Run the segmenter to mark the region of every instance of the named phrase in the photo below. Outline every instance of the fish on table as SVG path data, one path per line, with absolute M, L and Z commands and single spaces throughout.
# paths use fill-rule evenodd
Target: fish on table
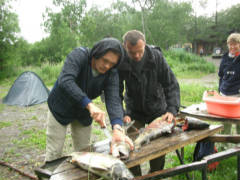
M 128 144 L 124 142 L 119 142 L 112 145 L 112 156 L 119 158 L 122 160 L 125 160 L 129 158 L 130 152 L 131 150 L 129 144 Z M 106 154 L 110 154 L 111 143 L 111 139 L 105 139 L 101 141 L 99 141 L 93 144 L 93 151 L 96 152 Z
M 70 162 L 79 166 L 82 168 L 108 180 L 132 180 L 134 177 L 123 162 L 119 159 L 110 155 L 101 153 L 93 152 L 74 152 L 71 154 L 71 158 Z
M 190 117 L 186 116 L 188 117 L 181 118 L 176 120 L 176 122 L 168 122 L 164 120 L 160 117 L 157 118 L 152 122 L 145 128 L 143 130 L 139 135 L 134 142 L 135 150 L 139 150 L 144 143 L 149 143 L 151 139 L 152 140 L 164 135 L 169 134 L 171 134 L 174 130 L 175 132 L 175 125 L 179 127 L 181 127 L 181 131 L 190 130 L 194 130 L 200 129 L 198 130 L 204 129 L 209 127 L 209 125 L 208 123 L 203 121 L 196 118 Z
M 197 118 L 186 116 L 187 117 L 177 119 L 177 126 L 181 127 L 183 131 L 190 130 L 199 130 L 208 128 L 210 124 Z
M 130 152 L 131 150 L 129 144 L 128 144 L 125 142 L 119 142 L 114 144 L 113 143 L 112 150 L 112 156 L 119 158 L 122 160 L 125 160 L 129 158 Z
M 125 160 L 129 158 L 130 152 L 131 150 L 129 144 L 128 144 L 125 142 L 117 142 L 112 145 L 112 156 L 119 158 L 122 160 Z M 110 132 L 106 135 L 108 138 L 101 141 L 99 141 L 93 144 L 94 153 L 95 152 L 97 152 L 106 154 L 110 154 L 111 142 L 111 136 Z M 124 124 L 123 128 L 126 133 L 128 129 L 132 127 L 135 121 L 134 120 L 129 123 L 124 123 Z
M 155 139 L 160 136 L 164 134 L 168 134 L 172 133 L 173 130 L 175 125 L 174 122 L 172 122 L 170 123 L 164 120 L 163 121 L 161 117 L 158 117 L 145 128 L 143 130 L 139 135 L 134 142 L 135 150 L 139 150 L 144 143 L 148 143 L 151 141 L 149 140 Z

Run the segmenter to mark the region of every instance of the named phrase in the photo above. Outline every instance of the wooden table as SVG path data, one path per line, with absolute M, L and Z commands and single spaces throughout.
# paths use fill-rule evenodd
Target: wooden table
M 211 121 L 234 124 L 240 124 L 240 118 L 230 118 L 218 116 L 211 114 L 210 115 L 207 111 L 206 103 L 202 103 L 198 104 L 195 104 L 181 110 L 180 112 L 180 116 L 188 116 L 195 117 L 202 120 Z M 216 142 L 229 143 L 236 143 L 234 144 L 240 143 L 240 135 L 235 135 L 223 134 L 219 135 L 221 134 L 217 135 L 211 136 L 205 139 L 208 141 Z
M 211 125 L 208 129 L 202 130 L 194 130 L 183 132 L 175 132 L 167 136 L 161 137 L 157 139 L 152 141 L 148 145 L 143 145 L 139 152 L 131 152 L 130 157 L 125 163 L 128 168 L 141 164 L 146 161 L 154 159 L 170 152 L 174 151 L 187 145 L 191 144 L 208 137 L 213 135 L 218 132 L 222 130 L 223 126 L 221 125 Z M 66 160 L 57 167 L 51 176 L 50 180 L 85 180 L 90 179 L 92 180 L 97 178 L 91 174 L 90 174 L 71 164 Z M 89 175 L 91 176 L 89 179 Z
M 240 124 L 240 118 L 229 118 L 218 116 L 211 114 L 210 115 L 207 111 L 206 103 L 202 103 L 198 104 L 195 104 L 187 107 L 181 110 L 180 111 L 181 114 L 179 115 L 185 115 L 195 117 L 203 120 L 207 120 L 227 123 Z

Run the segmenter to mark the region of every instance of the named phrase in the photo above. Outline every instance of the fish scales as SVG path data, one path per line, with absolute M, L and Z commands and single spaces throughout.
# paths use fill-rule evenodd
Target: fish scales
M 164 121 L 160 118 L 157 118 L 144 129 L 142 133 L 141 132 L 135 141 L 134 140 L 135 150 L 139 150 L 144 143 L 149 143 L 150 141 L 151 140 L 156 138 L 162 135 L 172 133 L 174 126 L 174 122 L 170 123 L 166 121 Z
M 91 172 L 104 178 L 108 180 L 132 180 L 134 177 L 125 165 L 121 160 L 110 155 L 94 152 L 74 152 L 71 154 L 72 158 L 71 163 L 75 164 L 86 170 Z

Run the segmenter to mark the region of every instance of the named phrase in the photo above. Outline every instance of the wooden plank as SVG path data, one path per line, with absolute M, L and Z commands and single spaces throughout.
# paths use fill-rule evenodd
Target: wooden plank
M 205 139 L 203 140 L 206 141 L 217 142 L 232 143 L 236 143 L 234 144 L 240 143 L 240 135 L 226 135 L 222 134 L 224 135 L 216 134 L 218 135 L 215 135 L 208 137 Z
M 50 180 L 83 180 L 96 179 L 97 176 L 93 175 L 93 174 L 88 172 L 77 166 L 70 163 L 69 160 L 66 160 L 58 166 L 52 174 Z
M 172 168 L 170 168 L 158 171 L 153 172 L 153 173 L 142 176 L 135 177 L 134 180 L 151 180 L 155 179 L 171 177 L 180 174 L 185 173 L 190 171 L 203 169 L 206 168 L 207 162 L 207 161 L 202 160 L 204 161 L 201 161 L 190 163 L 186 165 L 182 165 Z
M 51 180 L 87 180 L 91 179 L 92 180 L 97 179 L 97 177 L 91 173 L 89 173 L 81 169 L 81 168 L 76 167 L 73 169 L 64 171 L 60 173 L 52 175 L 50 179 Z
M 60 173 L 66 171 L 73 169 L 77 168 L 76 167 L 76 166 L 70 163 L 69 164 L 69 159 L 67 159 L 67 160 L 63 162 L 53 171 L 52 175 Z
M 134 180 L 157 180 L 160 178 L 165 178 L 174 176 L 180 174 L 195 170 L 202 170 L 206 168 L 207 168 L 207 164 L 228 158 L 236 155 L 240 154 L 240 147 L 236 147 L 236 148 L 229 149 L 225 151 L 212 154 L 208 156 L 205 156 L 203 160 L 187 164 L 188 165 L 182 165 L 172 168 L 162 170 L 151 173 L 143 176 L 135 177 Z
M 139 152 L 134 152 L 130 154 L 130 156 L 129 160 L 125 161 L 126 164 L 128 168 L 133 167 L 137 165 L 142 164 L 143 162 L 151 160 L 163 155 L 181 148 L 189 144 L 194 143 L 207 137 L 215 134 L 223 129 L 223 125 L 211 125 L 208 129 L 202 130 L 193 130 L 176 134 L 174 133 L 166 137 L 161 137 L 157 139 L 150 142 L 150 144 L 143 146 L 142 147 Z
M 207 112 L 206 104 L 204 103 L 199 103 L 201 104 L 196 104 L 189 106 L 188 107 L 181 110 L 180 111 L 180 116 L 184 115 L 185 116 L 187 115 L 198 118 L 202 120 L 207 120 L 214 121 L 231 123 L 240 124 L 240 118 L 230 118 L 219 116 L 214 115 Z
M 193 130 L 185 132 L 178 133 L 176 132 L 170 135 L 165 137 L 161 137 L 157 139 L 152 141 L 148 144 L 147 145 L 143 145 L 139 152 L 132 152 L 131 151 L 129 160 L 125 161 L 125 163 L 128 168 L 141 164 L 146 161 L 157 158 L 158 157 L 165 154 L 176 150 L 177 149 L 184 147 L 184 146 L 189 144 L 194 143 L 205 138 L 214 134 L 222 130 L 223 126 L 221 125 L 211 125 L 208 129 L 202 130 Z M 51 176 L 50 180 L 82 180 L 89 179 L 93 180 L 96 179 L 96 176 L 92 176 L 91 178 L 87 177 L 90 175 L 85 171 L 83 170 L 78 167 L 73 167 L 67 160 L 63 165 L 63 163 L 54 171 L 54 175 Z
M 207 164 L 211 164 L 210 163 L 225 159 L 231 157 L 235 155 L 239 155 L 240 153 L 240 147 L 234 147 L 236 148 L 232 148 L 224 151 L 209 155 L 204 157 L 204 158 L 202 159 L 207 161 Z

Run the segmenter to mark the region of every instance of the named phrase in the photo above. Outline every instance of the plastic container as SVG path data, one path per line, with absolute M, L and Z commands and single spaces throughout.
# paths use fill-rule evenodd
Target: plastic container
M 240 116 L 240 98 L 238 97 L 226 96 L 222 96 L 217 93 L 219 92 L 213 91 L 205 91 L 203 95 L 203 101 L 205 101 L 207 108 L 207 112 L 210 114 L 214 114 L 214 115 L 226 117 L 231 118 L 239 118 Z

